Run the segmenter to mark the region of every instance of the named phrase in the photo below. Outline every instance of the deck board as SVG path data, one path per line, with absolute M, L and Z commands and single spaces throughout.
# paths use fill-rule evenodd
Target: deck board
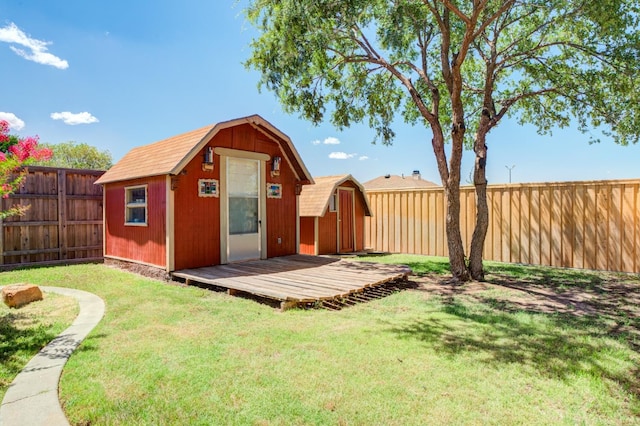
M 276 258 L 193 269 L 187 269 L 174 272 L 173 276 L 189 281 L 202 283 L 224 288 L 232 292 L 242 292 L 279 301 L 289 307 L 299 303 L 338 299 L 361 292 L 365 289 L 382 285 L 388 282 L 406 278 L 411 271 L 407 266 L 350 261 L 321 256 L 293 255 Z

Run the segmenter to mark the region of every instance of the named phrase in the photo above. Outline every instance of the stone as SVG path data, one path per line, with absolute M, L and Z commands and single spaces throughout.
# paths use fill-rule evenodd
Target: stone
M 34 301 L 38 301 L 43 299 L 42 292 L 38 286 L 29 284 L 16 284 L 7 286 L 2 289 L 2 298 L 4 303 L 10 308 L 18 308 Z

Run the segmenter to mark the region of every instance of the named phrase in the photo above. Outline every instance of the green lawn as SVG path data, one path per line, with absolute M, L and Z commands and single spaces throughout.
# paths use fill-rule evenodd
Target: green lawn
M 638 277 L 490 264 L 489 280 L 505 282 L 505 287 L 497 286 L 470 294 L 455 291 L 446 295 L 423 288 L 402 291 L 385 298 L 339 310 L 296 310 L 281 312 L 257 302 L 197 288 L 170 285 L 99 265 L 81 265 L 0 273 L 0 285 L 18 282 L 73 287 L 96 293 L 107 302 L 106 316 L 66 365 L 61 382 L 61 399 L 72 424 L 257 424 L 261 425 L 308 424 L 386 425 L 473 424 L 640 424 L 637 319 L 632 312 L 604 306 L 602 314 L 577 315 L 525 308 L 511 297 L 513 283 L 533 289 L 549 289 L 560 294 L 574 286 L 596 292 L 617 280 L 640 286 Z M 372 260 L 408 263 L 421 274 L 432 276 L 431 271 L 446 271 L 445 260 L 415 256 L 377 258 Z
M 9 385 L 26 364 L 37 352 L 71 324 L 78 313 L 78 305 L 75 299 L 55 294 L 46 294 L 43 300 L 29 304 L 18 309 L 9 309 L 4 303 L 0 303 L 0 401 L 3 397 Z M 11 283 L 3 280 L 0 285 Z

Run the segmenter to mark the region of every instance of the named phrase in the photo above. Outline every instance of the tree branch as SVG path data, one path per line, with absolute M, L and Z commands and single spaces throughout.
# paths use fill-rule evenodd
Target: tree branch
M 519 101 L 526 98 L 538 97 L 547 93 L 559 92 L 557 88 L 547 88 L 534 91 L 520 94 L 504 100 L 500 102 L 501 106 L 500 111 L 499 110 L 491 121 L 491 128 L 498 124 L 498 123 L 508 111 L 510 107 Z
M 443 5 L 450 11 L 460 18 L 466 25 L 467 27 L 471 26 L 472 23 L 470 18 L 468 17 L 450 1 L 448 0 L 442 0 Z M 474 10 L 475 8 L 475 3 L 474 5 Z
M 515 4 L 515 0 L 507 0 L 500 8 L 485 21 L 481 23 L 477 30 L 472 37 L 473 39 L 477 38 L 479 34 L 483 33 L 486 28 L 493 22 L 495 21 L 507 11 Z M 482 4 L 482 10 L 486 5 L 486 1 Z

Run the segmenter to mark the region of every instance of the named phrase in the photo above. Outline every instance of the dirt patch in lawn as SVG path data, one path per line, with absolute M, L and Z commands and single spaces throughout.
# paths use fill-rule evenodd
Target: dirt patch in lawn
M 584 273 L 577 278 L 567 273 L 568 279 L 563 279 L 562 275 L 556 279 L 551 279 L 547 276 L 534 276 L 523 279 L 519 279 L 499 274 L 487 274 L 487 282 L 470 282 L 461 285 L 453 282 L 446 276 L 431 274 L 411 278 L 417 285 L 416 289 L 451 300 L 461 297 L 474 299 L 502 310 L 511 312 L 520 311 L 548 314 L 558 314 L 594 319 L 606 326 L 609 333 L 626 335 L 635 348 L 640 350 L 640 277 L 636 275 L 595 273 Z

